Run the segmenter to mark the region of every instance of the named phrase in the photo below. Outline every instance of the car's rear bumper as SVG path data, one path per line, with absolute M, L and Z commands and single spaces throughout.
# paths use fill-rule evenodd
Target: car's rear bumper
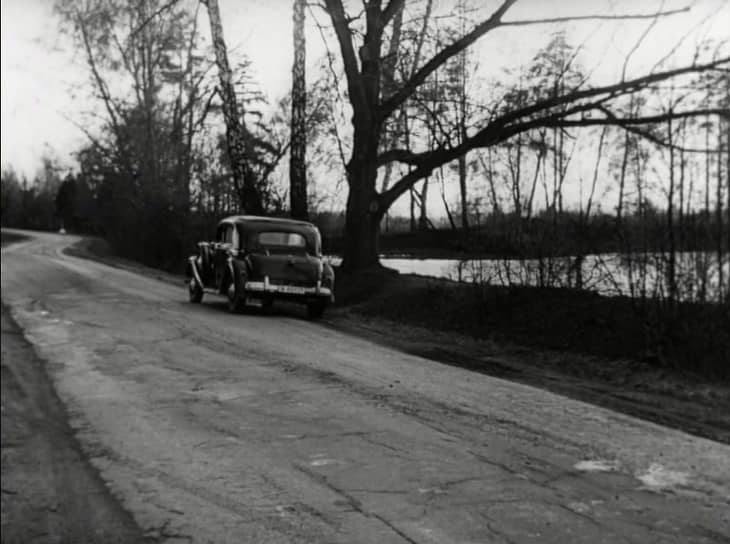
M 330 288 L 319 285 L 308 287 L 295 286 L 284 284 L 272 284 L 266 279 L 263 281 L 247 281 L 244 286 L 244 290 L 247 295 L 264 297 L 283 298 L 291 299 L 295 298 L 317 300 L 324 299 L 328 301 L 333 301 L 334 295 Z

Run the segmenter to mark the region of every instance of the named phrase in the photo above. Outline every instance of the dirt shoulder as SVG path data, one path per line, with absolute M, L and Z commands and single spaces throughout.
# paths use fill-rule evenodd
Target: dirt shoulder
M 572 293 L 549 293 L 536 302 L 533 293 L 505 293 L 497 289 L 487 294 L 492 311 L 476 320 L 469 306 L 474 302 L 474 294 L 447 281 L 380 271 L 338 291 L 338 304 L 325 315 L 324 325 L 421 357 L 537 387 L 704 437 L 730 444 L 730 384 L 695 373 L 660 367 L 638 357 L 626 356 L 635 348 L 628 339 L 635 324 L 621 319 L 621 329 L 608 326 L 618 321 L 611 314 L 621 310 L 621 301 L 610 304 L 589 293 L 581 300 Z M 184 278 L 113 256 L 103 240 L 87 239 L 66 251 L 70 254 L 96 260 L 182 286 Z M 296 308 L 282 307 L 279 312 L 300 314 Z M 579 327 L 573 325 L 581 315 L 590 315 Z
M 450 331 L 440 331 L 380 317 L 373 317 L 354 308 L 337 308 L 327 319 L 329 326 L 411 354 L 446 364 L 544 389 L 567 397 L 603 407 L 703 437 L 730 444 L 730 387 L 693 376 L 657 369 L 637 361 L 622 359 L 612 359 L 480 339 Z
M 546 289 L 475 286 L 431 278 L 378 271 L 365 273 L 355 282 L 341 281 L 340 300 L 346 303 L 330 313 L 332 326 L 411 353 L 447 364 L 523 383 L 725 443 L 730 443 L 730 381 L 706 374 L 665 366 L 642 345 L 642 329 L 627 300 L 601 297 L 592 293 Z M 716 321 L 706 325 L 718 331 L 711 340 L 695 352 L 699 361 L 705 354 L 714 364 L 730 361 L 730 321 L 727 315 L 718 315 Z
M 134 543 L 146 540 L 128 512 L 123 510 L 83 454 L 69 425 L 65 408 L 57 396 L 44 366 L 24 337 L 20 329 L 3 304 L 0 317 L 1 333 L 1 375 L 2 409 L 1 415 L 2 491 L 1 509 L 2 519 L 2 543 L 72 543 Z M 3 243 L 8 241 L 3 234 Z

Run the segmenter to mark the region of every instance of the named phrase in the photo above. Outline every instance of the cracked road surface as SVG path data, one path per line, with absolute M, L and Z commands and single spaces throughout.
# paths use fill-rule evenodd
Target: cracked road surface
M 71 236 L 33 233 L 33 239 L 2 250 L 2 298 L 44 361 L 86 455 L 119 501 L 150 539 L 166 542 L 371 542 L 375 543 L 524 542 L 727 542 L 730 537 L 730 447 L 532 388 L 400 353 L 292 315 L 229 315 L 221 298 L 191 306 L 184 288 L 63 254 L 60 250 L 78 239 Z

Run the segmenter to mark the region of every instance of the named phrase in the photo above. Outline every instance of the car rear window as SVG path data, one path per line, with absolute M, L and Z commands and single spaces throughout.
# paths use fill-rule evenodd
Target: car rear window
M 272 231 L 258 233 L 258 244 L 265 247 L 275 246 L 273 247 L 306 248 L 306 240 L 304 236 L 299 233 Z

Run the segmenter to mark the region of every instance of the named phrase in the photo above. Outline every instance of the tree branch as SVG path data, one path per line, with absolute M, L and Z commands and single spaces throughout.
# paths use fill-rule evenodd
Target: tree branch
M 395 15 L 405 4 L 405 0 L 390 0 L 390 1 L 382 13 L 383 26 L 387 25 L 389 22 Z
M 600 106 L 599 110 L 605 114 L 606 118 L 595 118 L 569 119 L 548 122 L 545 126 L 565 128 L 570 127 L 601 126 L 616 126 L 622 128 L 628 132 L 638 135 L 662 147 L 689 153 L 713 153 L 717 150 L 701 149 L 684 147 L 665 140 L 639 126 L 663 123 L 670 120 L 715 115 L 728 118 L 730 114 L 727 109 L 717 108 L 712 108 L 697 110 L 690 110 L 678 112 L 668 111 L 662 114 L 629 118 L 620 118 L 606 108 Z
M 424 82 L 426 78 L 449 59 L 459 53 L 472 44 L 478 39 L 495 28 L 502 26 L 517 26 L 587 20 L 628 20 L 647 19 L 687 12 L 689 7 L 649 14 L 617 15 L 592 15 L 503 22 L 502 17 L 517 0 L 504 0 L 501 6 L 486 20 L 478 25 L 470 32 L 442 50 L 433 57 L 406 82 L 403 85 L 399 91 L 382 103 L 378 113 L 382 119 L 386 118 L 401 104 L 412 95 L 416 88 Z
M 523 26 L 539 24 L 547 24 L 569 22 L 588 20 L 631 20 L 652 19 L 661 16 L 669 16 L 690 11 L 690 6 L 685 7 L 673 10 L 662 11 L 651 14 L 610 15 L 603 15 L 599 14 L 580 16 L 571 16 L 550 18 L 523 20 L 502 22 L 500 26 Z
M 130 39 L 145 28 L 145 26 L 165 11 L 172 8 L 176 3 L 177 5 L 178 0 L 171 0 L 166 3 L 156 10 L 146 18 L 131 33 L 129 37 Z
M 339 43 L 348 84 L 349 95 L 356 110 L 360 108 L 367 109 L 367 103 L 360 75 L 358 62 L 352 40 L 351 33 L 346 15 L 341 0 L 325 0 L 326 7 L 331 19 Z
M 726 63 L 730 62 L 730 56 L 701 65 L 693 65 L 677 69 L 658 72 L 634 79 L 605 86 L 573 91 L 569 93 L 541 100 L 529 106 L 512 111 L 496 118 L 492 122 L 506 125 L 517 120 L 552 108 L 581 100 L 607 95 L 612 98 L 637 91 L 648 86 L 653 83 L 686 74 L 699 72 L 711 69 Z
M 620 118 L 612 114 L 602 117 L 584 117 L 577 119 L 564 119 L 557 121 L 548 123 L 540 126 L 557 127 L 571 127 L 611 125 L 623 127 L 627 126 L 655 124 L 666 122 L 671 120 L 710 115 L 716 115 L 727 118 L 730 114 L 727 109 L 719 108 L 704 108 L 706 109 L 690 110 L 677 112 L 673 111 L 668 111 L 661 114 L 624 118 Z M 596 108 L 603 112 L 609 112 L 604 108 Z
M 476 26 L 473 30 L 443 49 L 429 60 L 425 65 L 414 73 L 402 86 L 398 91 L 381 104 L 378 113 L 381 119 L 385 119 L 397 109 L 407 98 L 411 96 L 418 86 L 424 82 L 426 78 L 452 57 L 464 50 L 481 37 L 501 24 L 501 18 L 517 0 L 504 0 L 501 6 L 486 20 Z
M 507 140 L 513 136 L 535 128 L 550 127 L 564 128 L 575 127 L 603 126 L 608 125 L 624 127 L 633 132 L 637 132 L 635 126 L 661 123 L 671 119 L 680 119 L 698 116 L 717 115 L 726 117 L 730 115 L 727 110 L 720 108 L 711 108 L 678 112 L 666 112 L 661 114 L 628 118 L 608 117 L 583 117 L 579 119 L 566 119 L 569 115 L 595 110 L 604 112 L 609 111 L 602 107 L 602 101 L 578 105 L 567 111 L 554 113 L 546 117 L 534 118 L 524 122 L 512 124 L 507 127 L 492 123 L 458 146 L 450 149 L 441 149 L 418 154 L 405 150 L 390 150 L 382 155 L 400 161 L 417 167 L 404 176 L 387 191 L 379 194 L 379 206 L 387 208 L 402 194 L 418 180 L 428 175 L 436 168 L 454 160 L 468 151 L 480 147 L 488 147 Z M 642 136 L 648 137 L 658 144 L 664 144 L 659 138 L 648 136 L 646 131 L 641 131 Z

